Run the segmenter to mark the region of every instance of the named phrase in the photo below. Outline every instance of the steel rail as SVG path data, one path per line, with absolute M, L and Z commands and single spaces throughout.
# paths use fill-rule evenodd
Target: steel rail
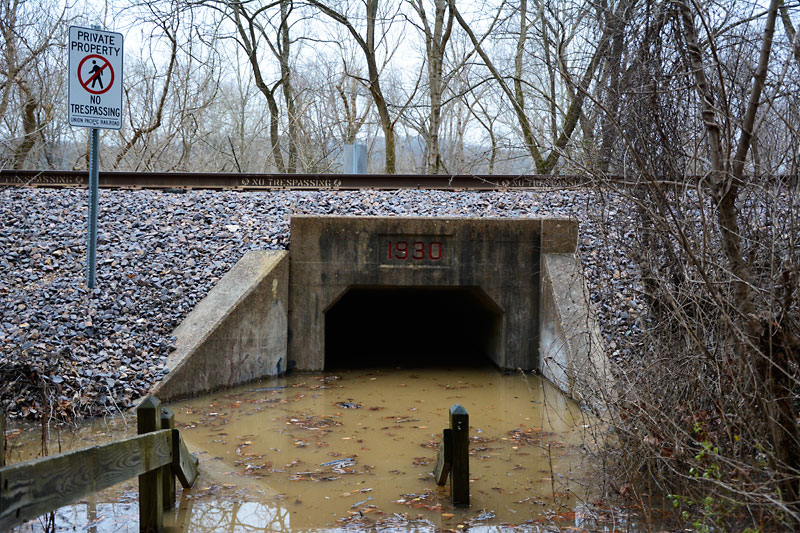
M 171 190 L 216 189 L 252 191 L 263 190 L 345 190 L 368 189 L 396 190 L 405 189 L 464 190 L 484 191 L 553 188 L 571 188 L 610 183 L 617 185 L 646 185 L 649 180 L 612 176 L 599 180 L 587 175 L 536 175 L 532 174 L 502 175 L 354 174 L 269 174 L 239 173 L 159 172 L 101 172 L 99 176 L 99 187 L 107 189 L 162 189 Z M 0 187 L 87 188 L 89 179 L 88 171 L 58 170 L 16 170 L 2 169 L 0 173 Z M 701 180 L 703 176 L 682 176 L 677 179 L 658 179 L 659 184 L 666 186 L 681 186 Z M 798 175 L 758 176 L 776 184 L 798 186 Z
M 216 189 L 239 190 L 270 190 L 275 189 L 300 190 L 410 189 L 469 190 L 493 190 L 553 187 L 576 187 L 590 184 L 590 178 L 583 176 L 515 175 L 441 175 L 399 174 L 395 175 L 377 174 L 253 174 L 177 172 L 150 173 L 140 172 L 102 172 L 98 175 L 100 188 L 161 189 Z M 0 187 L 88 187 L 88 171 L 22 170 L 5 170 L 0 170 Z

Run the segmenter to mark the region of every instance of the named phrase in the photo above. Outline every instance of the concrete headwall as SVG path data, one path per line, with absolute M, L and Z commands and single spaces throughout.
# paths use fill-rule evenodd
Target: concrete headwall
M 293 216 L 291 223 L 291 254 L 289 296 L 290 303 L 288 355 L 299 370 L 319 370 L 325 368 L 325 313 L 350 289 L 356 287 L 408 287 L 437 289 L 453 287 L 469 287 L 479 289 L 502 314 L 501 324 L 491 357 L 496 365 L 506 370 L 538 368 L 540 254 L 543 248 L 549 252 L 574 252 L 578 227 L 574 220 L 556 219 L 524 219 L 389 217 Z
M 280 374 L 286 370 L 287 354 L 288 280 L 289 254 L 283 251 L 250 251 L 216 284 L 173 333 L 177 338 L 176 349 L 166 361 L 171 372 L 151 392 L 164 401 L 170 401 L 248 382 L 267 376 Z

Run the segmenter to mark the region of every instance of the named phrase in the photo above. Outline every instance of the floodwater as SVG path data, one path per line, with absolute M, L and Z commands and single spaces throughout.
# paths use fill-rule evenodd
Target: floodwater
M 338 373 L 296 374 L 170 405 L 188 448 L 200 458 L 201 476 L 193 489 L 180 492 L 176 510 L 165 513 L 165 523 L 175 531 L 296 531 L 365 530 L 424 531 L 453 530 L 500 531 L 516 525 L 525 530 L 548 530 L 552 528 L 613 529 L 615 516 L 589 513 L 585 504 L 599 492 L 588 476 L 591 458 L 584 446 L 590 444 L 585 414 L 540 377 L 520 374 L 505 375 L 491 368 L 346 370 Z M 460 404 L 469 412 L 471 506 L 454 508 L 449 501 L 449 486 L 438 487 L 431 473 L 451 405 Z M 56 515 L 57 528 L 118 532 L 137 528 L 136 483 L 134 479 L 93 499 L 60 510 Z M 97 422 L 81 428 L 66 447 L 89 445 L 104 433 Z M 135 423 L 115 418 L 105 438 L 115 438 L 135 432 Z M 30 435 L 28 449 L 33 455 L 39 444 Z M 41 523 L 30 523 L 25 529 L 41 529 Z

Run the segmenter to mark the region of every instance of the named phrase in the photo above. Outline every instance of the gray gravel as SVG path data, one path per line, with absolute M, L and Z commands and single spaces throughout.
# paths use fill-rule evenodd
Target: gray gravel
M 97 416 L 128 408 L 168 371 L 164 365 L 175 340 L 169 335 L 200 299 L 248 250 L 288 248 L 290 215 L 295 214 L 533 217 L 555 215 L 577 218 L 581 225 L 580 252 L 610 355 L 620 355 L 614 339 L 635 331 L 640 305 L 637 301 L 633 267 L 621 248 L 608 246 L 607 238 L 617 242 L 634 229 L 623 201 L 580 191 L 493 192 L 387 191 L 319 192 L 282 191 L 257 193 L 198 191 L 176 194 L 157 191 L 100 191 L 96 290 L 85 289 L 87 194 L 86 190 L 8 189 L 0 191 L 0 310 L 0 404 L 10 416 L 33 419 L 49 413 L 64 417 Z

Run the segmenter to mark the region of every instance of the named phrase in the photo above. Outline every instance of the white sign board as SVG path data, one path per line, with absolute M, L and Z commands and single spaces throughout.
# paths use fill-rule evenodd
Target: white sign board
M 73 26 L 69 27 L 69 77 L 68 120 L 70 125 L 95 128 L 120 129 L 122 124 L 123 41 L 123 34 L 95 29 Z

